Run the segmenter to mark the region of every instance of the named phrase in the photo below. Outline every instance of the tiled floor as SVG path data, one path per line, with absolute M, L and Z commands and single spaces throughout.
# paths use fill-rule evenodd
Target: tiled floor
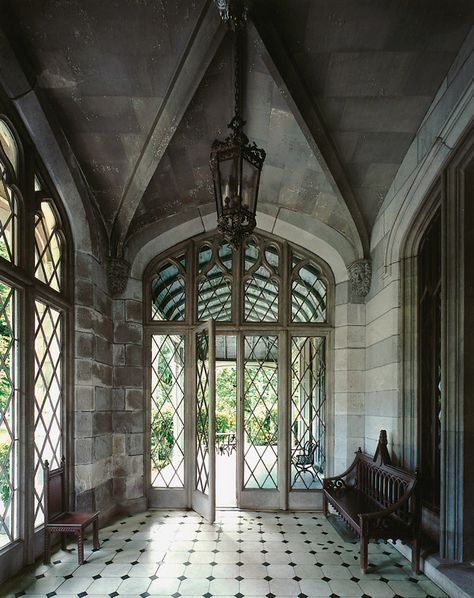
M 193 512 L 153 511 L 120 520 L 101 531 L 102 548 L 96 552 L 86 552 L 87 563 L 78 568 L 75 550 L 55 552 L 50 566 L 39 565 L 17 577 L 12 585 L 4 588 L 9 598 L 26 595 L 30 598 L 71 597 L 112 598 L 116 596 L 134 598 L 152 596 L 167 597 L 273 598 L 336 597 L 441 597 L 446 595 L 424 576 L 413 576 L 407 561 L 388 545 L 369 544 L 371 571 L 362 577 L 358 565 L 358 544 L 345 543 L 320 513 L 264 513 L 218 510 L 216 523 L 212 526 Z

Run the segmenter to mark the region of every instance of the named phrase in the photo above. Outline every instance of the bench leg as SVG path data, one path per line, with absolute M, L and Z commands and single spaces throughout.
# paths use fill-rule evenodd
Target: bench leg
M 411 560 L 412 570 L 414 573 L 419 574 L 420 572 L 420 550 L 421 546 L 420 539 L 419 537 L 412 540 L 412 556 Z
M 50 534 L 49 532 L 45 527 L 44 532 L 44 555 L 43 560 L 44 564 L 49 564 L 50 562 L 50 541 L 51 543 Z
M 99 550 L 100 546 L 98 534 L 98 519 L 95 519 L 93 523 L 93 546 L 94 550 Z
M 84 545 L 83 530 L 76 531 L 77 537 L 78 559 L 78 564 L 83 566 L 84 562 Z
M 367 572 L 368 562 L 368 540 L 365 535 L 361 535 L 360 540 L 360 565 L 361 573 L 364 574 Z

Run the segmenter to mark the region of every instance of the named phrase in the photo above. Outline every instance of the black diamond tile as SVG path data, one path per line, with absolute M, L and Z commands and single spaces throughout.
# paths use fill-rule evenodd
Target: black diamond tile
M 45 575 L 44 574 L 40 574 L 34 577 L 38 580 L 45 577 Z
M 350 580 L 356 583 L 357 583 L 361 580 L 358 578 L 353 576 L 353 577 L 350 578 Z
M 315 565 L 319 567 L 322 567 L 323 565 L 322 563 L 318 562 L 316 562 Z
M 265 579 L 263 580 L 270 581 L 273 579 L 273 578 L 269 576 L 267 576 L 263 578 Z
M 239 575 L 239 577 L 238 575 L 235 579 L 240 582 L 241 581 L 244 579 L 243 577 Z
M 305 594 L 304 593 L 300 593 L 298 596 L 298 598 L 307 598 L 309 597 Z
M 127 543 L 132 541 L 132 539 L 128 538 L 124 541 Z
M 124 551 L 122 550 L 124 549 L 120 548 L 116 550 L 116 553 L 120 553 Z
M 183 581 L 187 579 L 186 576 L 182 575 L 183 576 L 179 576 L 177 579 L 181 581 Z
M 383 577 L 381 577 L 380 576 L 379 581 L 382 581 L 384 583 L 389 583 L 389 580 Z
M 182 595 L 178 592 L 174 592 L 176 593 L 172 594 L 172 598 L 178 598 Z
M 219 550 L 215 549 L 211 552 L 213 552 L 215 554 L 219 553 Z
M 183 563 L 186 567 L 187 566 L 191 564 L 189 561 L 187 561 Z
M 140 549 L 139 552 L 142 553 L 146 552 L 146 549 L 144 548 L 142 549 Z
M 292 554 L 292 551 L 290 550 L 286 550 L 285 553 L 288 554 Z
M 134 565 L 132 566 L 137 565 L 140 563 L 138 561 L 134 561 L 130 563 L 132 564 L 130 565 Z
M 344 563 L 343 562 L 341 566 L 346 567 L 346 568 L 350 567 L 350 564 Z
M 64 578 L 65 580 L 70 579 L 74 576 L 71 574 L 67 574 L 69 575 L 65 575 Z
M 114 598 L 119 595 L 118 592 L 115 591 L 109 594 L 110 598 Z
M 399 568 L 403 568 L 403 565 L 400 563 L 396 563 L 398 562 L 394 563 L 394 567 L 395 566 Z
M 271 565 L 270 564 L 269 562 L 265 561 L 262 563 L 262 565 L 267 566 Z
M 266 596 L 266 598 L 276 598 L 276 596 L 272 593 L 268 593 Z
M 52 598 L 52 597 L 57 595 L 55 591 L 51 592 L 50 592 L 46 594 L 47 598 Z
M 84 598 L 83 597 L 88 595 L 87 592 L 83 591 L 85 592 L 78 593 L 78 597 L 80 598 Z
M 216 578 L 211 575 L 207 577 L 208 582 L 209 581 L 212 581 Z
M 236 598 L 245 598 L 244 595 L 239 592 L 240 593 L 238 593 L 234 595 L 235 597 Z
M 417 584 L 419 580 L 415 578 L 411 577 L 409 579 L 410 582 L 415 583 Z
M 371 598 L 370 596 L 364 593 L 365 594 L 362 594 L 361 598 Z
M 125 575 L 120 577 L 122 578 L 120 579 L 124 580 L 129 579 L 129 575 Z
M 268 551 L 264 549 L 262 550 L 261 551 L 262 554 L 267 554 L 268 552 Z
M 332 580 L 331 579 L 327 577 L 322 577 L 322 581 L 328 582 Z
M 289 564 L 289 566 L 292 566 L 293 567 L 297 565 L 297 563 L 294 563 L 292 560 Z
M 101 579 L 101 575 L 99 574 L 92 576 L 93 581 L 94 580 Z
M 105 564 L 106 565 L 114 564 L 113 563 L 113 561 L 109 560 L 110 561 L 106 561 Z
M 334 551 L 334 554 L 339 555 L 342 553 L 339 551 Z
M 299 582 L 302 578 L 298 577 L 299 576 L 294 576 L 292 579 L 295 581 Z
M 332 593 L 329 598 L 340 598 L 339 595 Z
M 150 576 L 149 579 L 153 581 L 154 580 L 158 579 L 158 576 L 154 575 Z
M 235 564 L 238 566 L 242 566 L 244 563 L 240 561 L 239 561 Z
M 213 566 L 217 565 L 217 562 L 213 561 L 210 563 L 209 564 Z
M 212 598 L 212 594 L 208 592 L 204 594 L 203 593 L 203 598 Z

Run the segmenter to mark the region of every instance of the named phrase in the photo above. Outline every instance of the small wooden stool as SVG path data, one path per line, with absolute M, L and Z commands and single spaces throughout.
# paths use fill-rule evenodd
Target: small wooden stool
M 54 470 L 50 470 L 48 460 L 44 464 L 44 509 L 45 517 L 44 540 L 44 564 L 50 563 L 50 546 L 52 533 L 62 533 L 61 545 L 64 550 L 66 547 L 64 534 L 71 533 L 77 535 L 78 555 L 78 562 L 81 566 L 84 562 L 84 531 L 91 523 L 93 527 L 93 546 L 95 551 L 100 548 L 98 536 L 98 520 L 99 512 L 70 512 L 66 510 L 67 504 L 65 474 L 65 460 L 63 456 L 60 467 Z

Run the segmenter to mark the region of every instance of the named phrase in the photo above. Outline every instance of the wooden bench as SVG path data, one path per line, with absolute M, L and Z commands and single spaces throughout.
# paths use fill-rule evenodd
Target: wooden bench
M 387 448 L 387 433 L 382 429 L 374 458 L 365 454 L 359 449 L 351 466 L 343 473 L 338 476 L 323 478 L 323 509 L 327 518 L 329 505 L 343 518 L 345 522 L 360 538 L 360 567 L 362 573 L 366 573 L 368 565 L 367 552 L 369 539 L 384 540 L 400 540 L 404 543 L 410 543 L 412 547 L 412 568 L 414 572 L 419 573 L 421 504 L 418 495 L 417 474 L 412 474 L 392 466 Z

